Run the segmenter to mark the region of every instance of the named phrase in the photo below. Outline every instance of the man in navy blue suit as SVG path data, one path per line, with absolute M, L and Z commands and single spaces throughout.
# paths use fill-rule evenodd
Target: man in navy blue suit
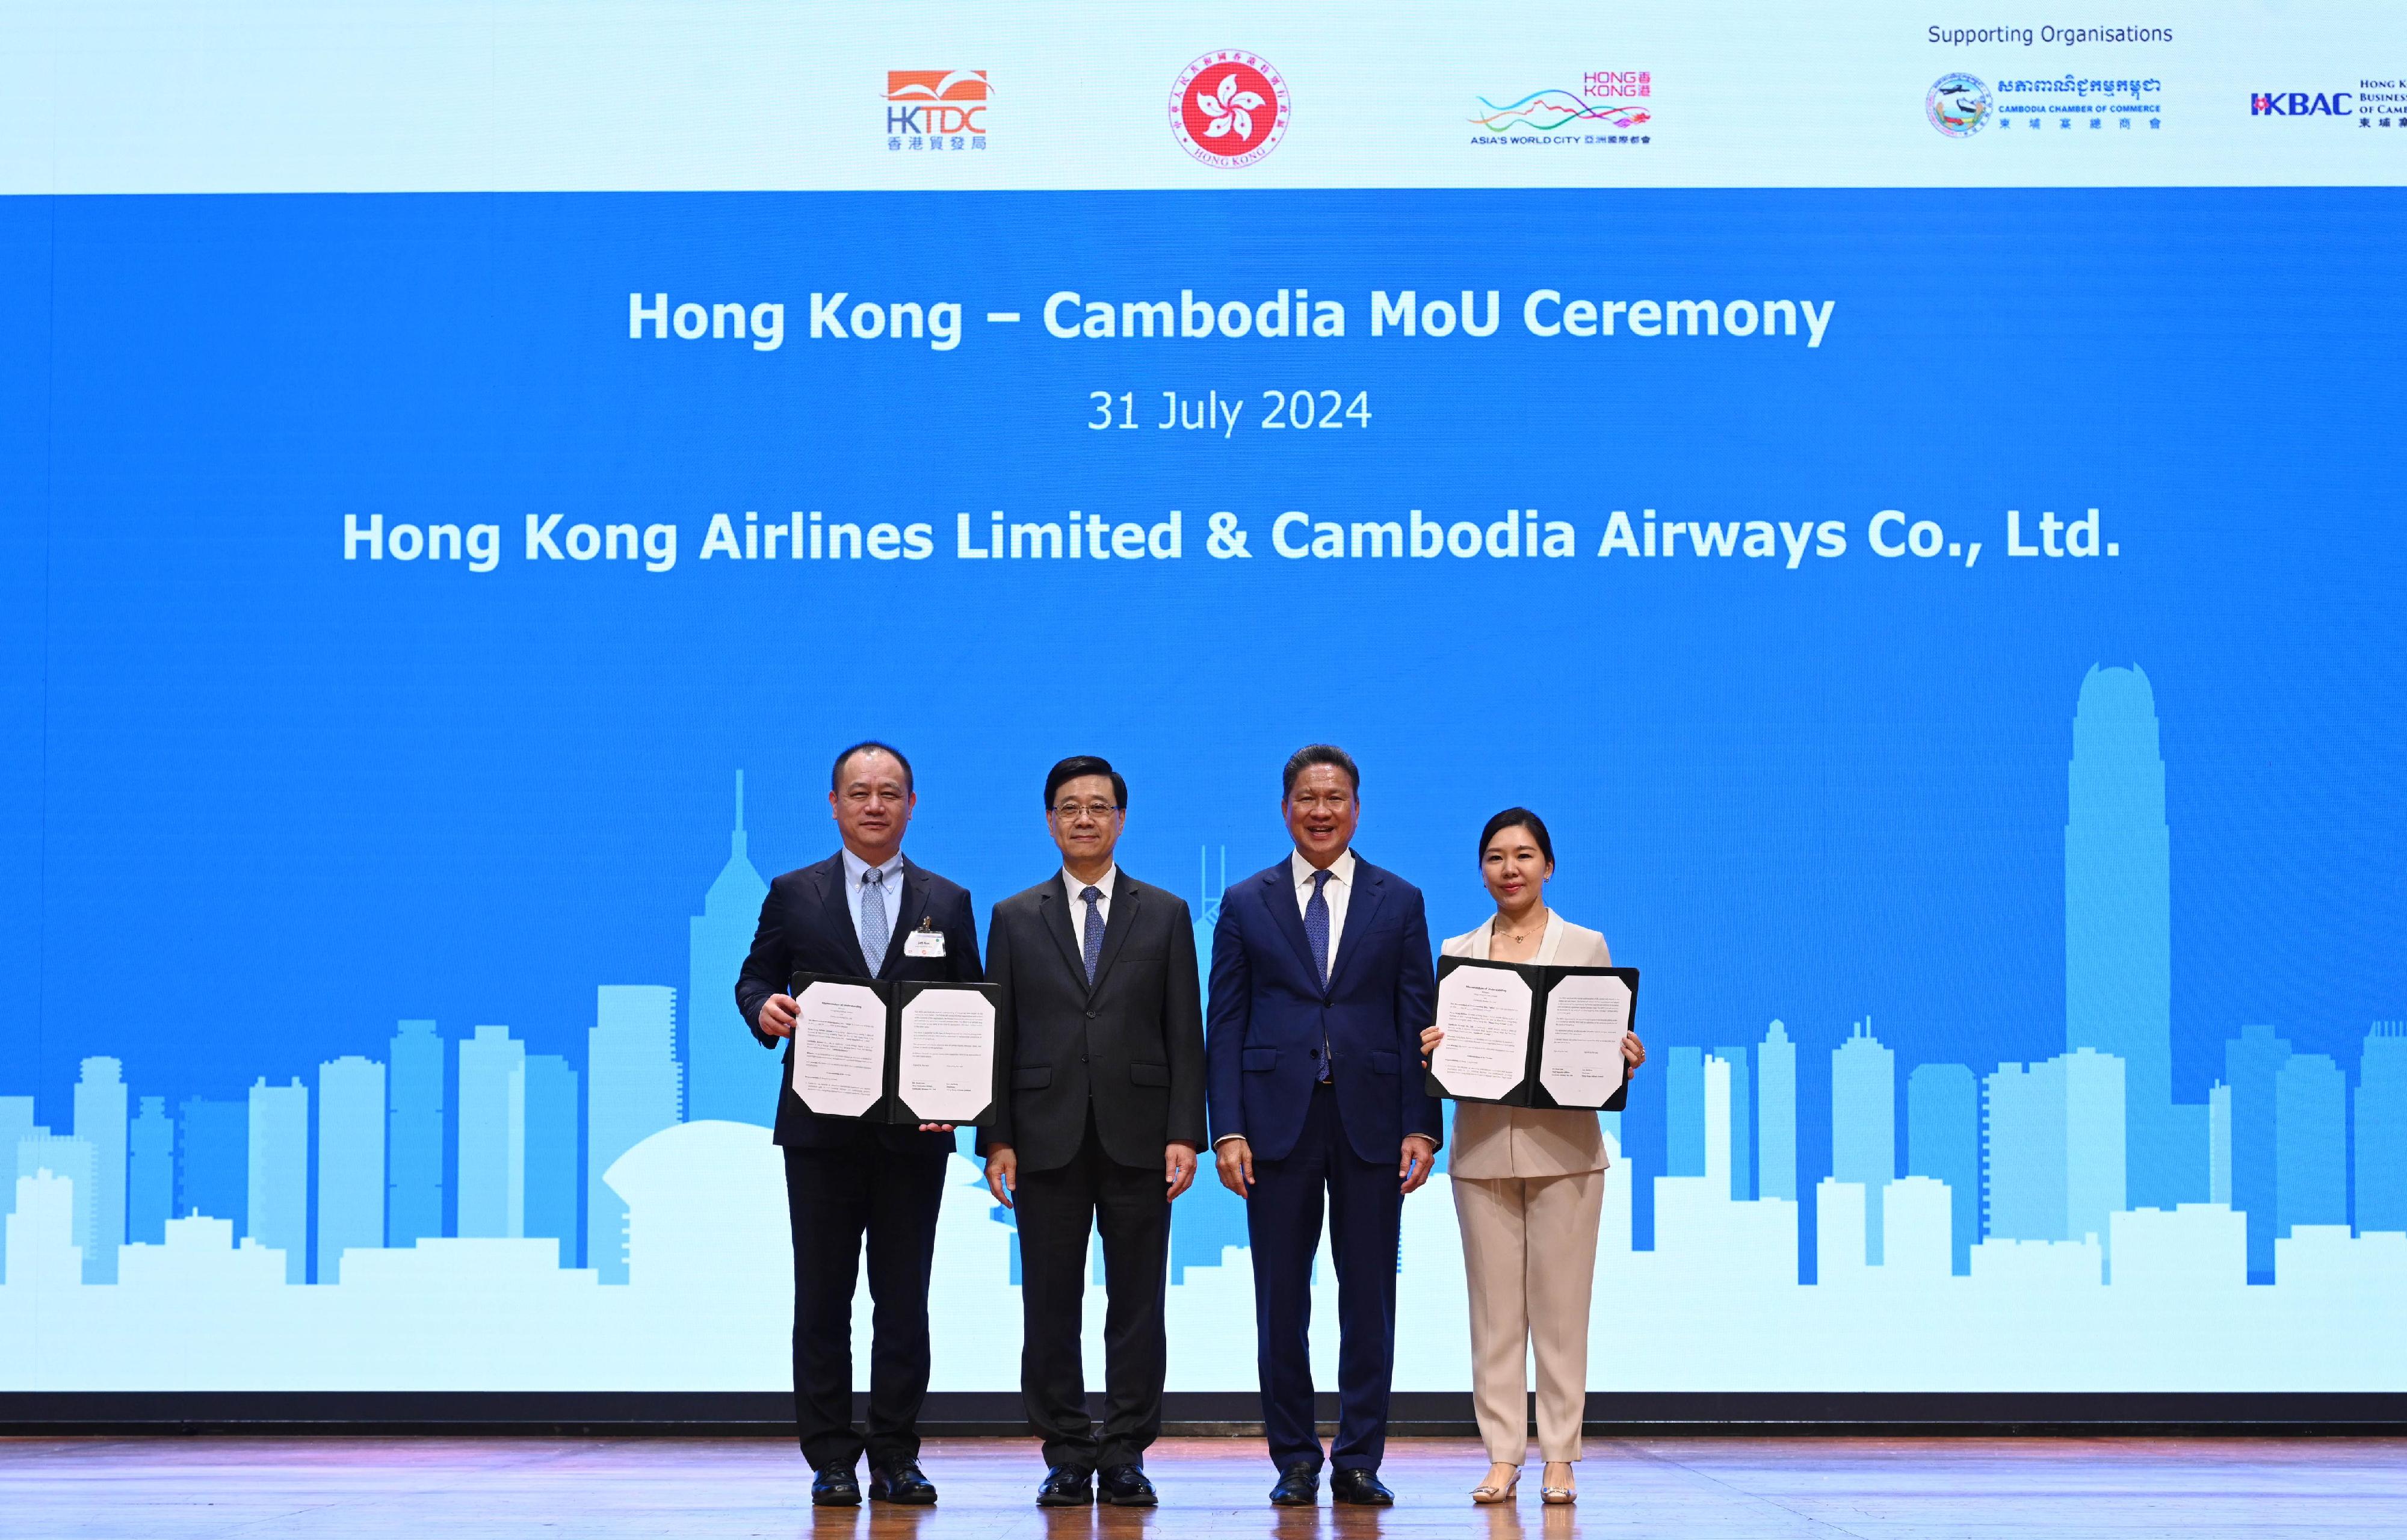
M 955 1135 L 949 1125 L 888 1126 L 811 1113 L 790 1085 L 799 1006 L 788 991 L 796 971 L 883 980 L 976 982 L 983 977 L 969 891 L 902 856 L 902 845 L 917 801 L 911 766 L 899 749 L 870 740 L 843 749 L 832 767 L 830 803 L 842 848 L 824 862 L 778 876 L 763 901 L 754 941 L 733 991 L 744 1020 L 764 1048 L 786 1045 L 773 1139 L 784 1155 L 795 1270 L 792 1363 L 800 1445 L 815 1472 L 811 1500 L 818 1506 L 858 1506 L 862 1497 L 855 1469 L 867 1452 L 871 1499 L 908 1505 L 933 1504 L 937 1491 L 919 1465 L 919 1419 L 932 1369 L 928 1301 L 936 1228 Z M 853 1425 L 852 1305 L 864 1254 L 874 1314 L 865 1430 Z
M 1221 1182 L 1246 1201 L 1258 1316 L 1258 1367 L 1270 1454 L 1280 1474 L 1270 1498 L 1277 1505 L 1314 1504 L 1324 1454 L 1317 1431 L 1308 1341 L 1311 1269 L 1326 1214 L 1340 1297 L 1339 1424 L 1328 1459 L 1335 1501 L 1387 1505 L 1394 1496 L 1379 1480 L 1394 1354 L 1396 1278 L 1402 1199 L 1428 1180 L 1443 1134 L 1437 1104 L 1423 1091 L 1418 1035 L 1434 1020 L 1435 978 L 1421 892 L 1399 877 L 1358 858 L 1350 848 L 1359 817 L 1359 769 L 1342 749 L 1313 744 L 1294 753 L 1284 769 L 1282 808 L 1295 848 L 1288 859 L 1227 889 L 1213 941 L 1206 1044 L 1208 1115 Z

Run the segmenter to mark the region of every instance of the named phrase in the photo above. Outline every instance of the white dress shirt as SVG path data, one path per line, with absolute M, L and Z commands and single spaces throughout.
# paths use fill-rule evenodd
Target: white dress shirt
M 1089 884 L 1079 879 L 1065 867 L 1061 876 L 1071 907 L 1072 928 L 1084 946 L 1087 907 L 1081 894 Z M 1096 906 L 1098 921 L 1107 926 L 1112 898 L 1117 877 L 1116 863 L 1092 884 L 1101 894 Z
M 841 852 L 846 877 L 846 898 L 855 931 L 857 944 L 861 943 L 865 877 L 873 868 L 847 847 Z M 890 947 L 900 934 L 904 861 L 900 852 L 877 869 L 884 874 L 882 894 Z
M 1326 961 L 1330 974 L 1333 977 L 1357 863 L 1350 849 L 1341 853 L 1329 867 L 1330 878 L 1323 887 L 1323 898 L 1329 913 L 1329 931 Z M 1315 869 L 1300 851 L 1291 854 L 1290 864 L 1300 913 L 1307 909 L 1313 894 Z

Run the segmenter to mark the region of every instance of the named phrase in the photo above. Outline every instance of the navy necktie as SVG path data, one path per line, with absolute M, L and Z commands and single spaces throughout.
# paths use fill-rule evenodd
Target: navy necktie
M 1321 988 L 1326 991 L 1330 975 L 1329 951 L 1331 915 L 1323 889 L 1332 875 L 1326 870 L 1317 870 L 1312 876 L 1314 890 L 1304 907 L 1303 921 Z
M 1324 890 L 1332 873 L 1324 869 L 1313 873 L 1313 891 L 1305 905 L 1303 913 L 1304 925 L 1322 991 L 1326 995 L 1330 975 L 1329 956 L 1331 916 Z M 1324 1012 L 1324 1033 L 1320 1054 L 1318 1079 L 1324 1082 L 1332 1080 L 1332 1055 L 1326 1034 L 1326 1020 Z
M 1087 981 L 1091 990 L 1095 981 L 1105 929 L 1104 920 L 1099 910 L 1100 890 L 1090 884 L 1084 888 L 1079 896 L 1086 905 L 1083 937 L 1083 962 Z

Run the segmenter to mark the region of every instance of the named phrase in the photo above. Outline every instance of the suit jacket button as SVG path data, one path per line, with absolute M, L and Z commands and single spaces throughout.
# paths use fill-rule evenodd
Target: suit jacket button
M 1094 1010 L 1088 1010 L 1085 1014 L 1088 1019 L 1096 1019 L 1100 1013 Z

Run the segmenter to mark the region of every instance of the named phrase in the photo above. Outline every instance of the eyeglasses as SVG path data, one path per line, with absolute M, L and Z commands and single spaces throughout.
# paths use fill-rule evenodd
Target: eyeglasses
M 1098 820 L 1105 819 L 1121 810 L 1117 805 L 1098 802 L 1084 804 L 1066 802 L 1053 806 L 1052 811 L 1056 816 L 1065 820 L 1075 820 L 1083 815 Z

